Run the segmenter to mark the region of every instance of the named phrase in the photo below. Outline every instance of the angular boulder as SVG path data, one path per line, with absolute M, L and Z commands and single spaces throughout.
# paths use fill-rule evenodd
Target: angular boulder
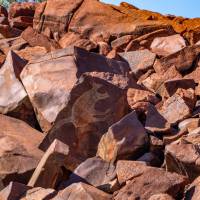
M 84 182 L 94 186 L 95 187 L 102 190 L 109 192 L 111 192 L 113 188 L 112 189 L 112 184 L 114 180 L 116 177 L 115 166 L 97 157 L 93 157 L 88 159 L 82 163 L 73 171 L 72 175 L 70 175 L 69 179 L 70 180 L 66 182 L 66 184 L 73 183 Z
M 37 126 L 37 121 L 35 120 L 35 116 L 33 108 L 30 102 L 27 94 L 19 78 L 21 72 L 27 63 L 27 61 L 21 58 L 16 54 L 12 51 L 10 51 L 7 56 L 5 63 L 3 65 L 0 70 L 0 94 L 1 92 L 0 101 L 0 113 L 2 114 L 6 114 L 17 118 L 27 122 L 28 123 L 32 126 Z
M 90 53 L 82 49 L 75 47 L 71 47 L 69 48 L 55 51 L 50 53 L 31 61 L 24 69 L 21 74 L 21 79 L 26 90 L 29 96 L 31 102 L 36 111 L 37 118 L 41 127 L 44 131 L 48 131 L 52 127 L 52 123 L 55 122 L 57 116 L 62 109 L 65 108 L 68 103 L 68 98 L 72 89 L 80 76 L 86 72 L 98 71 L 99 72 L 110 72 L 116 74 L 126 75 L 129 69 L 126 63 L 105 58 L 105 57 L 94 53 Z
M 10 181 L 15 181 L 20 182 L 26 184 L 30 178 L 33 171 L 37 166 L 44 152 L 38 149 L 38 145 L 42 140 L 44 136 L 39 132 L 32 128 L 22 121 L 2 115 L 0 115 L 0 123 L 1 129 L 0 138 L 0 153 L 1 151 L 0 158 L 0 178 L 1 182 L 4 186 L 8 185 Z
M 163 56 L 167 56 L 171 54 L 175 53 L 179 51 L 183 48 L 186 47 L 186 43 L 183 37 L 178 34 L 174 35 L 166 37 L 158 37 L 154 39 L 151 45 L 151 50 L 158 55 Z
M 96 200 L 111 200 L 112 198 L 112 196 L 92 186 L 88 185 L 84 183 L 75 183 L 65 189 L 59 192 L 57 196 L 52 199 L 53 200 L 81 200 L 85 199 Z
M 71 165 L 75 164 L 75 167 L 87 158 L 95 156 L 97 150 L 97 146 L 100 140 L 102 135 L 106 132 L 111 125 L 121 119 L 127 112 L 127 105 L 125 92 L 124 88 L 120 88 L 124 85 L 123 82 L 123 76 L 119 79 L 112 78 L 112 74 L 108 74 L 108 77 L 104 76 L 100 77 L 101 74 L 105 76 L 105 73 L 96 73 L 96 77 L 93 73 L 89 73 L 82 76 L 77 83 L 72 89 L 70 94 L 69 99 L 65 107 L 58 115 L 51 130 L 49 132 L 40 146 L 42 149 L 46 149 L 52 141 L 56 138 L 60 140 L 69 146 L 72 151 L 76 156 L 74 156 L 78 162 L 74 163 L 70 161 L 68 163 L 68 167 L 74 169 Z
M 187 136 L 183 137 L 179 140 L 172 143 L 166 146 L 165 150 L 165 154 L 166 166 L 167 170 L 171 172 L 175 172 L 183 175 L 188 177 L 191 181 L 198 177 L 200 172 L 200 159 L 199 148 L 200 138 L 198 133 L 192 133 Z
M 142 74 L 146 72 L 153 67 L 154 62 L 156 57 L 156 54 L 153 53 L 146 49 L 144 50 L 133 51 L 122 53 L 120 53 L 120 56 L 125 60 L 128 62 L 132 72 L 138 77 Z
M 54 141 L 50 146 L 43 156 L 29 181 L 28 186 L 34 187 L 51 188 L 55 188 L 55 187 L 58 182 L 58 178 L 61 173 L 62 173 L 61 169 L 64 165 L 67 156 L 69 152 L 69 149 L 67 145 L 57 140 L 54 140 Z
M 147 200 L 153 195 L 161 193 L 166 193 L 170 195 L 175 198 L 179 199 L 183 195 L 184 189 L 188 182 L 186 178 L 183 176 L 173 173 L 165 172 L 164 170 L 157 168 L 145 166 L 137 165 L 135 165 L 132 169 L 132 176 L 128 178 L 130 178 L 129 182 L 121 189 L 117 192 L 115 193 L 114 198 L 115 200 L 128 199 L 138 199 Z
M 133 111 L 133 112 L 127 115 L 118 122 L 112 125 L 108 130 L 108 132 L 103 135 L 99 143 L 97 155 L 108 162 L 112 162 L 112 163 L 119 159 L 125 159 L 136 156 L 139 156 L 141 152 L 144 152 L 147 144 L 148 140 L 147 134 L 143 126 L 139 120 L 138 121 L 137 115 L 135 111 Z

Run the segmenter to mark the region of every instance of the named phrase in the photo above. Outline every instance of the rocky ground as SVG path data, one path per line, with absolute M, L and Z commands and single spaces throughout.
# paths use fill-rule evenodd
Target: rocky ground
M 102 3 L 97 0 L 49 0 L 39 4 L 28 3 L 13 3 L 8 11 L 0 5 L 0 142 L 0 200 L 161 200 L 200 200 L 200 195 L 200 18 L 190 19 L 168 15 L 164 16 L 158 13 L 142 10 L 126 3 L 116 6 Z

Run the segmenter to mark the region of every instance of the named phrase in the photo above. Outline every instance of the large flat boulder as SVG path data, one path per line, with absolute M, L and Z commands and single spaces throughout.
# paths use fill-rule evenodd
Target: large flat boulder
M 48 131 L 51 127 L 56 118 L 59 113 L 68 103 L 68 98 L 72 89 L 80 76 L 84 73 L 87 72 L 97 71 L 102 72 L 110 72 L 116 74 L 126 74 L 129 68 L 125 63 L 108 59 L 103 56 L 94 53 L 90 53 L 84 50 L 80 49 L 76 47 L 75 48 L 71 47 L 66 49 L 60 50 L 55 51 L 39 58 L 31 61 L 24 69 L 21 74 L 21 79 L 26 90 L 29 96 L 31 102 L 36 111 L 37 118 L 41 127 L 44 131 Z

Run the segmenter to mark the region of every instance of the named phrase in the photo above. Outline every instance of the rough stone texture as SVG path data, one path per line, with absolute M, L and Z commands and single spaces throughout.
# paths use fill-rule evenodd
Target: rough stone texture
M 161 110 L 161 113 L 163 116 L 169 123 L 174 124 L 190 116 L 191 114 L 191 110 L 193 109 L 194 105 L 191 105 L 190 101 L 192 101 L 195 99 L 194 92 L 193 90 L 184 90 L 179 93 L 181 94 L 176 93 L 167 99 L 164 103 Z M 170 111 L 174 110 L 173 111 L 173 112 Z
M 15 182 L 10 182 L 10 184 L 2 190 L 0 192 L 0 199 L 3 200 L 19 200 L 22 195 L 28 191 L 31 188 L 23 184 Z
M 100 142 L 98 146 L 98 150 L 97 155 L 101 157 L 103 159 L 109 162 L 114 162 L 119 159 L 124 159 L 128 158 L 132 156 L 136 156 L 140 155 L 140 152 L 143 152 L 147 143 L 148 139 L 147 140 L 147 135 L 144 128 L 138 119 L 135 111 L 134 111 L 123 118 L 118 122 L 114 124 L 109 128 L 107 133 L 103 135 Z
M 195 60 L 199 54 L 200 52 L 200 45 L 195 45 L 197 46 L 192 46 L 186 47 L 179 51 L 173 54 L 171 54 L 168 56 L 161 58 L 159 61 L 154 64 L 154 68 L 156 72 L 160 73 L 164 72 L 175 64 L 176 68 L 179 72 L 183 72 L 189 70 L 192 66 Z
M 2 114 L 6 114 L 10 116 L 17 117 L 17 118 L 27 122 L 28 123 L 32 126 L 37 126 L 37 122 L 36 122 L 34 113 L 33 108 L 30 102 L 27 94 L 23 86 L 20 81 L 19 76 L 24 67 L 27 63 L 26 61 L 22 59 L 16 54 L 12 51 L 10 51 L 7 56 L 5 63 L 3 65 L 0 70 L 0 94 L 1 92 L 0 101 L 0 113 Z
M 67 29 L 69 25 L 69 23 L 75 11 L 76 11 L 83 1 L 84 0 L 69 0 L 65 1 L 63 0 L 59 1 L 55 0 L 47 0 L 47 1 L 43 3 L 38 6 L 35 12 L 33 28 L 40 32 L 45 32 L 48 28 L 52 34 L 53 33 L 58 32 L 59 34 L 63 34 L 67 32 Z
M 48 131 L 51 127 L 56 118 L 59 113 L 68 103 L 68 99 L 70 92 L 80 76 L 85 72 L 97 71 L 104 72 L 108 71 L 118 74 L 126 74 L 126 71 L 128 71 L 128 66 L 124 63 L 112 60 L 109 60 L 102 56 L 95 54 L 93 54 L 78 48 L 70 48 L 66 49 L 60 50 L 47 54 L 44 56 L 32 61 L 26 66 L 22 72 L 21 77 L 24 86 L 28 94 L 33 106 L 36 110 L 36 114 L 41 127 L 44 131 Z
M 157 104 L 159 101 L 159 100 L 156 96 L 156 94 L 150 91 L 146 90 L 142 88 L 141 89 L 133 88 L 129 88 L 127 92 L 127 99 L 129 104 L 132 109 L 136 103 L 141 102 L 149 102 L 153 104 Z
M 7 53 L 11 50 L 19 50 L 25 48 L 27 46 L 27 42 L 23 39 L 20 37 L 16 37 L 18 38 L 14 38 L 2 39 L 0 41 L 0 49 L 3 53 L 7 55 Z
M 67 156 L 69 152 L 69 150 L 68 146 L 58 140 L 54 140 L 54 141 L 50 146 L 43 156 L 33 174 L 28 184 L 28 186 L 34 187 L 51 188 L 55 188 L 56 184 L 57 184 L 58 178 L 61 172 L 61 167 L 63 167 Z
M 44 136 L 39 132 L 29 126 L 25 123 L 19 120 L 2 115 L 0 115 L 0 123 L 1 129 L 0 138 L 0 177 L 1 181 L 5 186 L 11 181 L 18 181 L 26 184 L 30 177 L 33 170 L 36 168 L 39 161 L 43 154 L 37 147 L 42 140 Z
M 164 170 L 157 168 L 150 167 L 138 165 L 132 168 L 133 172 L 132 173 L 132 177 L 129 177 L 130 181 L 118 192 L 114 195 L 114 199 L 116 200 L 127 199 L 139 199 L 148 200 L 152 195 L 162 193 L 166 193 L 170 195 L 175 198 L 181 198 L 180 193 L 181 195 L 184 190 L 184 188 L 187 183 L 187 179 L 184 177 L 174 173 L 165 172 Z
M 93 186 L 105 191 L 110 192 L 112 191 L 112 183 L 116 177 L 115 166 L 97 157 L 93 157 L 88 159 L 79 165 L 73 172 L 66 184 L 73 183 L 84 182 L 93 185 Z
M 198 200 L 200 195 L 200 177 L 199 177 L 195 179 L 189 187 L 190 188 L 187 188 L 185 195 L 184 200 Z
M 122 53 L 120 53 L 120 56 L 128 62 L 130 67 L 132 71 L 136 76 L 140 76 L 140 74 L 145 72 L 149 70 L 153 66 L 156 56 L 156 55 L 148 50 L 141 50 L 139 51 L 134 51 Z
M 13 51 L 22 58 L 28 61 L 30 61 L 42 56 L 44 56 L 47 52 L 47 50 L 43 47 L 35 46 L 37 47 L 26 47 L 25 49 Z
M 158 55 L 163 56 L 167 56 L 171 54 L 175 53 L 179 51 L 183 48 L 186 47 L 186 43 L 183 37 L 178 34 L 176 35 L 174 35 L 166 37 L 158 37 L 154 39 L 151 45 L 151 50 Z
M 199 147 L 198 147 L 200 139 L 198 133 L 192 133 L 187 136 L 184 137 L 177 141 L 166 146 L 165 152 L 166 166 L 167 170 L 170 171 L 176 172 L 183 175 L 187 176 L 190 180 L 194 180 L 195 178 L 199 176 L 200 165 L 199 156 Z
M 188 132 L 190 132 L 194 130 L 200 126 L 200 118 L 189 118 L 185 120 L 184 120 L 178 124 L 179 129 L 183 130 L 186 129 L 187 129 Z
M 175 94 L 176 92 L 179 88 L 186 89 L 186 90 L 190 88 L 194 90 L 195 88 L 195 83 L 193 79 L 171 79 L 173 80 L 168 80 L 163 83 L 160 87 L 159 89 L 158 87 L 157 94 L 158 92 L 161 97 L 162 95 L 162 98 L 168 98 Z
M 116 122 L 124 116 L 127 111 L 127 104 L 124 93 L 124 89 L 119 87 L 123 85 L 117 81 L 115 86 L 114 80 L 109 82 L 105 79 L 93 76 L 90 74 L 81 77 L 78 82 L 73 88 L 68 102 L 66 106 L 59 114 L 52 128 L 41 145 L 41 149 L 46 149 L 52 140 L 56 138 L 69 145 L 70 149 L 73 149 L 73 153 L 76 154 L 76 157 L 80 165 L 80 159 L 83 160 L 96 154 L 97 146 L 101 137 L 107 130 L 112 124 Z M 72 165 L 74 164 L 71 161 L 67 164 Z M 112 78 L 112 75 L 107 77 Z
M 175 199 L 170 196 L 171 195 L 165 194 L 157 194 L 152 196 L 147 200 L 173 200 Z
M 25 31 L 22 32 L 21 36 L 29 45 L 33 47 L 38 46 L 45 47 L 47 51 L 52 51 L 56 49 L 60 48 L 58 44 L 55 41 L 48 39 L 48 37 L 42 34 L 37 33 L 37 31 L 35 31 L 32 27 L 28 27 Z
M 111 200 L 111 198 L 112 196 L 92 186 L 88 185 L 84 183 L 75 183 L 58 193 L 58 195 L 54 198 L 51 200 L 81 200 L 85 199 L 96 200 Z

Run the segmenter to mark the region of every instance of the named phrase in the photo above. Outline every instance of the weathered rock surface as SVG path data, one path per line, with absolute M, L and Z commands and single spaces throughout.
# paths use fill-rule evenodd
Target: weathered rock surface
M 103 135 L 99 143 L 97 155 L 101 157 L 103 159 L 109 162 L 114 162 L 119 159 L 126 159 L 132 157 L 137 157 L 142 152 L 143 152 L 148 142 L 148 140 L 146 132 L 144 128 L 138 119 L 135 111 L 134 111 L 123 118 L 118 122 L 114 124 L 109 128 L 107 133 Z
M 56 184 L 58 183 L 58 179 L 61 172 L 62 174 L 61 167 L 64 167 L 66 158 L 69 152 L 69 150 L 68 146 L 58 140 L 54 140 L 54 141 L 50 146 L 43 156 L 33 174 L 28 184 L 28 186 L 34 187 L 51 188 L 55 188 Z
M 78 48 L 69 48 L 67 49 L 59 50 L 39 58 L 31 61 L 24 69 L 21 74 L 21 78 L 24 86 L 28 94 L 34 108 L 35 108 L 37 117 L 41 127 L 44 131 L 48 131 L 51 127 L 53 122 L 55 122 L 57 116 L 63 108 L 65 108 L 68 103 L 68 98 L 72 89 L 80 76 L 86 72 L 98 71 L 103 72 L 112 72 L 116 74 L 123 74 L 125 75 L 128 70 L 128 67 L 125 63 L 107 59 L 102 56 L 95 54 L 93 54 Z
M 12 3 L 8 11 L 1 4 L 0 9 L 0 160 L 0 199 L 7 200 L 119 200 L 148 200 L 199 199 L 199 179 L 200 169 L 199 165 L 200 107 L 200 18 L 188 19 L 171 15 L 164 15 L 150 11 L 143 10 L 124 2 L 117 6 L 104 3 L 98 0 L 47 0 L 40 3 L 29 2 L 21 3 Z
M 125 93 L 124 88 L 120 88 L 120 85 L 124 87 L 123 82 L 121 83 L 116 80 L 116 86 L 114 77 L 109 75 L 110 81 L 105 77 L 99 78 L 97 72 L 97 76 L 91 74 L 83 76 L 79 79 L 79 82 L 75 85 L 71 91 L 71 94 L 67 103 L 64 109 L 59 113 L 55 122 L 51 130 L 46 137 L 41 145 L 41 149 L 46 149 L 52 141 L 52 140 L 56 138 L 69 145 L 70 149 L 73 149 L 73 152 L 78 160 L 90 157 L 95 156 L 97 149 L 97 147 L 102 135 L 104 134 L 111 125 L 119 120 L 126 114 L 127 110 L 127 103 L 125 97 Z M 72 165 L 76 163 L 70 162 L 69 165 Z
M 115 189 L 113 185 L 112 185 L 115 181 L 116 175 L 115 166 L 97 157 L 93 157 L 88 159 L 82 163 L 74 170 L 72 174 L 69 178 L 69 181 L 65 183 L 68 184 L 73 183 L 84 182 L 93 185 L 93 186 L 105 191 L 110 192 L 112 192 L 112 189 Z
M 60 192 L 59 193 L 53 200 L 81 200 L 85 199 L 98 200 L 111 200 L 111 198 L 112 196 L 92 186 L 88 185 L 84 183 L 75 183 Z
M 43 137 L 42 133 L 39 132 L 29 126 L 25 123 L 19 120 L 2 115 L 0 115 L 0 124 L 1 128 L 0 137 L 0 175 L 1 183 L 5 186 L 11 181 L 18 181 L 26 184 L 30 177 L 33 170 L 36 168 L 39 161 L 43 154 L 43 152 L 37 148 L 38 144 L 42 141 Z
M 156 168 L 144 166 L 141 166 L 141 164 L 137 165 L 136 165 L 132 168 L 132 172 L 130 169 L 131 174 L 132 175 L 128 177 L 130 181 L 118 192 L 114 195 L 114 199 L 118 200 L 125 199 L 137 199 L 137 198 L 141 199 L 148 200 L 152 195 L 162 193 L 166 193 L 170 195 L 175 198 L 181 198 L 179 195 L 183 193 L 184 188 L 187 183 L 187 179 L 184 177 L 174 173 L 165 172 L 164 170 Z
M 179 35 L 171 35 L 173 36 L 163 37 L 159 37 L 154 39 L 151 45 L 151 50 L 158 55 L 163 56 L 167 56 L 171 54 L 175 53 L 179 51 L 183 48 L 186 47 L 186 43 L 184 39 L 184 38 Z

